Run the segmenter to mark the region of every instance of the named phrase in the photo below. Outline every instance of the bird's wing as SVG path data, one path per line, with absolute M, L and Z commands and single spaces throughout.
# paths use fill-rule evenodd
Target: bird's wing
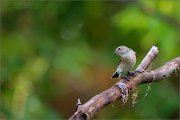
M 120 57 L 118 64 L 119 65 L 121 63 L 122 59 Z
M 137 52 L 134 52 L 136 57 L 137 57 Z

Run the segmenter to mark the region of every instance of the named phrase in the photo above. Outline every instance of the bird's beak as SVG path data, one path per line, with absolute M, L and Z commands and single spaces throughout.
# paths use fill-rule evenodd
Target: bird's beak
M 116 55 L 116 51 L 112 54 L 115 55 Z

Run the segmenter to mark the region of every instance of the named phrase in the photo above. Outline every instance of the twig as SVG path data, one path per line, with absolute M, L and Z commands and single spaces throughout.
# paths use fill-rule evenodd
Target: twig
M 122 92 L 116 85 L 117 83 L 122 82 L 126 84 L 129 90 L 130 90 L 138 85 L 143 83 L 156 82 L 161 80 L 168 76 L 174 71 L 180 67 L 180 57 L 177 58 L 167 63 L 158 69 L 148 72 L 139 73 L 139 74 L 134 77 L 130 77 L 130 81 L 129 81 L 122 79 L 122 80 L 118 82 L 110 88 L 100 93 L 89 100 L 89 101 L 82 105 L 79 105 L 77 111 L 68 119 L 72 120 L 76 120 L 76 119 L 80 120 L 84 120 L 92 118 L 94 115 L 104 107 L 109 104 L 118 100 L 122 98 Z M 137 68 L 138 69 L 147 69 L 148 67 L 153 61 L 156 57 L 158 52 L 157 47 L 155 47 L 153 46 L 141 63 Z

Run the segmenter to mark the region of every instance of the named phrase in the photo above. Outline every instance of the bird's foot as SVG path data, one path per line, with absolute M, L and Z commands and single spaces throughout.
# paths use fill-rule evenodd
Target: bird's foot
M 121 75 L 120 78 L 125 79 L 129 81 L 131 80 L 127 77 L 129 76 Z
M 135 76 L 136 71 L 128 71 L 127 75 L 130 76 Z
M 127 75 L 130 76 L 135 76 L 137 72 L 138 73 L 142 73 L 146 70 L 142 69 L 139 69 L 135 71 L 128 71 Z
M 137 73 L 142 73 L 146 71 L 143 69 L 138 69 L 134 72 Z
M 126 103 L 128 99 L 128 88 L 126 84 L 122 82 L 119 82 L 115 84 L 117 87 L 118 85 L 118 87 L 121 91 L 122 95 L 122 99 L 124 103 Z

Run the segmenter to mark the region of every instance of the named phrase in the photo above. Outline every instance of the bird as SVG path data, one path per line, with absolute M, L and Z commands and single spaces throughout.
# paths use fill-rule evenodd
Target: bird
M 117 78 L 121 77 L 125 78 L 123 77 L 127 78 L 127 77 L 123 75 L 128 72 L 129 74 L 130 72 L 133 68 L 136 62 L 136 52 L 135 52 L 130 48 L 129 48 L 126 46 L 120 46 L 116 48 L 113 54 L 116 55 L 120 56 L 120 59 L 119 64 L 115 72 L 112 76 L 111 78 Z

